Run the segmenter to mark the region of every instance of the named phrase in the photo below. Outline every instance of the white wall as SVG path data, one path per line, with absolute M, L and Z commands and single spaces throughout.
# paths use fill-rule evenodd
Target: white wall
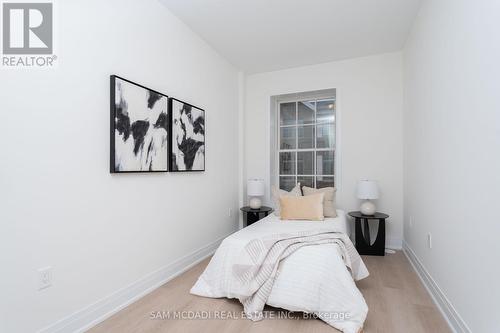
M 59 33 L 59 68 L 52 70 L 1 71 L 0 76 L 0 133 L 2 152 L 0 167 L 0 264 L 0 303 L 2 332 L 34 332 L 92 303 L 237 229 L 238 190 L 238 75 L 236 70 L 191 31 L 156 0 L 65 1 L 57 1 Z M 205 108 L 207 116 L 207 171 L 203 173 L 109 175 L 109 74 L 116 74 Z M 53 287 L 37 292 L 37 268 L 53 266 Z M 233 210 L 233 218 L 228 216 L 228 208 Z
M 426 0 L 423 4 L 404 51 L 405 85 L 405 234 L 405 239 L 461 317 L 473 332 L 497 332 L 500 325 L 499 308 L 500 290 L 498 286 L 500 245 L 498 238 L 500 231 L 498 215 L 496 210 L 500 196 L 500 101 L 499 96 L 500 60 L 500 1 L 445 0 L 435 1 Z M 426 234 L 431 232 L 433 239 L 432 250 L 427 247 Z M 409 225 L 410 216 L 414 217 L 413 227 Z
M 402 162 L 402 65 L 400 52 L 381 55 L 252 75 L 247 77 L 245 103 L 245 178 L 257 177 L 265 179 L 269 190 L 264 202 L 271 204 L 269 196 L 270 170 L 270 96 L 333 88 L 337 88 L 337 111 L 340 117 L 341 172 L 340 187 L 337 197 L 339 206 L 348 211 L 358 209 L 359 203 L 355 196 L 356 181 L 365 177 L 378 180 L 381 191 L 381 198 L 378 202 L 378 209 L 391 215 L 389 220 L 387 239 L 391 246 L 401 246 L 403 209 Z

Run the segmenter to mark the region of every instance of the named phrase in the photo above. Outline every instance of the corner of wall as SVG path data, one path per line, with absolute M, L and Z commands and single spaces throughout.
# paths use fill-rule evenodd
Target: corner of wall
M 245 112 L 245 99 L 246 79 L 246 75 L 244 71 L 239 71 L 238 74 L 238 143 L 238 162 L 239 166 L 238 171 L 238 198 L 239 206 L 243 207 L 245 199 L 244 193 L 245 185 L 246 172 L 245 153 L 245 128 L 244 124 Z M 237 212 L 239 219 L 239 228 L 242 229 L 243 227 L 243 219 L 242 215 Z

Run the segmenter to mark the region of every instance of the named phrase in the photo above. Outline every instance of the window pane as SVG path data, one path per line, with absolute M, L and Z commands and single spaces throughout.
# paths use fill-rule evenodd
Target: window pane
M 334 186 L 336 131 L 335 119 L 336 115 L 336 101 L 334 97 L 330 99 L 292 102 L 283 103 L 279 104 L 279 150 L 279 188 L 290 191 L 299 181 L 303 186 L 320 188 Z
M 316 179 L 316 188 L 333 187 L 335 186 L 334 181 L 334 177 L 330 176 L 326 177 L 327 176 L 317 176 Z
M 298 105 L 298 124 L 312 124 L 314 121 L 315 101 L 305 101 L 303 102 L 299 102 Z
M 294 152 L 282 152 L 278 155 L 280 155 L 280 175 L 291 175 L 295 174 L 295 161 L 296 153 Z
M 286 177 L 280 176 L 280 181 L 279 179 L 280 184 L 279 185 L 280 189 L 287 190 L 285 191 L 290 191 L 294 188 L 296 184 L 295 180 L 295 176 L 289 177 L 291 176 L 284 176 Z
M 314 174 L 313 167 L 314 152 L 313 151 L 309 151 L 307 152 L 297 152 L 297 174 L 302 175 L 312 175 Z
M 296 147 L 296 133 L 297 131 L 296 127 L 281 127 L 280 130 L 280 149 L 295 149 Z
M 334 173 L 334 152 L 332 151 L 317 151 L 316 154 L 316 167 L 317 171 L 316 174 L 319 175 L 333 175 Z
M 310 176 L 312 177 L 302 176 L 298 176 L 297 178 L 297 182 L 302 184 L 301 185 L 301 186 L 305 186 L 314 188 L 314 177 Z
M 317 103 L 317 107 L 316 122 L 319 123 L 330 122 L 334 122 L 335 120 L 335 100 L 331 99 L 333 100 L 328 100 L 318 101 Z
M 314 148 L 314 126 L 310 125 L 312 126 L 301 126 L 297 127 L 298 133 L 298 148 L 301 149 Z
M 334 148 L 335 142 L 335 127 L 334 123 L 330 123 L 328 124 L 318 124 L 317 126 L 316 147 L 319 148 Z
M 294 102 L 290 103 L 284 103 L 280 104 L 280 124 L 283 125 L 292 125 L 296 124 L 296 104 L 297 103 Z

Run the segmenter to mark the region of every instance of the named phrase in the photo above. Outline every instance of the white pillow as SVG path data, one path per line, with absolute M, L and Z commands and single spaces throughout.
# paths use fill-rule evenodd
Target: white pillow
M 274 204 L 274 213 L 276 216 L 280 216 L 280 196 L 302 196 L 301 188 L 300 183 L 297 183 L 295 187 L 289 192 L 281 189 L 279 189 L 275 186 L 272 187 L 272 197 Z

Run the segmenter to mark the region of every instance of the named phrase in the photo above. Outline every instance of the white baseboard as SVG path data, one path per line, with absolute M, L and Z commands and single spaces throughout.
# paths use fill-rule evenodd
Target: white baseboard
M 38 331 L 40 333 L 52 333 L 83 332 L 98 324 L 132 303 L 161 286 L 165 283 L 181 274 L 201 261 L 214 253 L 217 248 L 225 237 L 219 239 L 191 253 L 156 271 L 146 276 L 126 287 L 56 322 Z
M 403 250 L 406 256 L 429 293 L 450 327 L 453 332 L 458 333 L 471 333 L 470 329 L 462 318 L 453 306 L 449 300 L 423 265 L 414 252 L 404 240 L 403 243 Z

